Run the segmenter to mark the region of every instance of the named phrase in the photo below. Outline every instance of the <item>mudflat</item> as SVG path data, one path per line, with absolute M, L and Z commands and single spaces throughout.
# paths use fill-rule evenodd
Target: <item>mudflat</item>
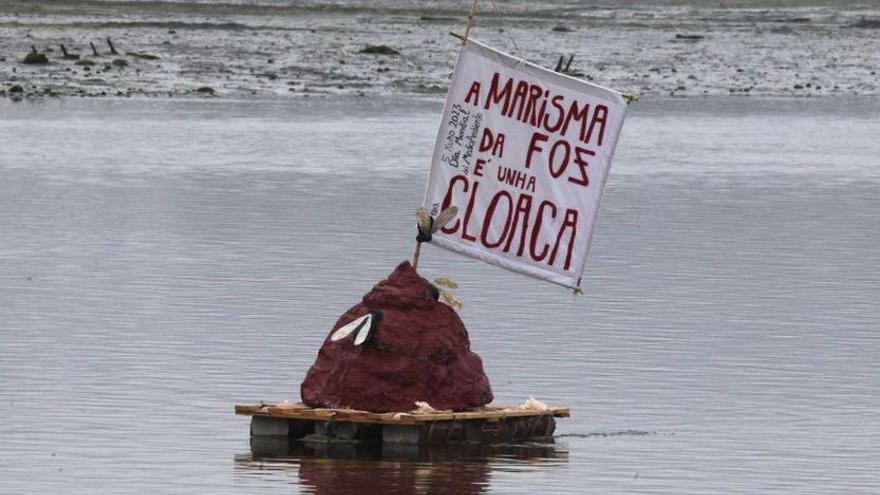
M 467 7 L 464 2 L 360 1 L 340 3 L 327 0 L 242 2 L 95 0 L 73 1 L 0 2 L 0 92 L 15 97 L 47 95 L 107 96 L 178 96 L 310 95 L 445 94 L 459 42 L 447 33 L 463 30 Z M 538 64 L 555 68 L 561 56 L 571 73 L 624 92 L 646 95 L 872 95 L 880 93 L 876 41 L 880 28 L 880 5 L 851 1 L 727 1 L 722 4 L 697 1 L 643 0 L 624 5 L 514 0 L 481 5 L 472 36 Z M 24 58 L 34 49 L 48 57 L 48 64 L 24 64 Z

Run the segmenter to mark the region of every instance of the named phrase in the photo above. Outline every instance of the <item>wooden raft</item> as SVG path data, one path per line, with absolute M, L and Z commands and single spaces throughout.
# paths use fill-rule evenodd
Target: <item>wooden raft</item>
M 552 441 L 556 417 L 569 417 L 570 408 L 555 407 L 539 409 L 488 406 L 472 410 L 456 412 L 448 411 L 377 413 L 348 409 L 312 408 L 300 403 L 261 404 L 235 405 L 235 414 L 252 416 L 251 437 L 284 437 L 309 441 L 353 441 L 412 444 L 437 443 L 494 443 L 529 440 Z

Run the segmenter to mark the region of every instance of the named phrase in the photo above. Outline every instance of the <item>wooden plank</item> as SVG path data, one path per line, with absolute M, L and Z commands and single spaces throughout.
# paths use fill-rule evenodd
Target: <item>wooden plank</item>
M 359 412 L 342 410 L 338 411 L 326 409 L 311 409 L 301 410 L 279 409 L 270 407 L 255 411 L 247 408 L 236 409 L 238 414 L 263 416 L 292 419 L 319 421 L 327 421 L 331 419 L 348 422 L 356 423 L 379 424 L 419 424 L 411 417 L 402 415 L 397 419 L 390 415 L 386 416 L 381 414 L 358 411 Z
M 322 421 L 334 420 L 356 423 L 413 425 L 436 421 L 469 420 L 485 420 L 496 421 L 502 418 L 551 415 L 555 417 L 570 417 L 570 408 L 551 408 L 544 410 L 536 410 L 490 406 L 473 411 L 453 412 L 446 411 L 428 412 L 376 413 L 349 409 L 311 408 L 302 404 L 292 404 L 284 403 L 276 405 L 260 403 L 252 405 L 235 405 L 235 413 L 241 415 L 255 415 L 282 418 Z
M 248 415 L 258 413 L 260 412 L 263 406 L 261 405 L 235 405 L 235 413 L 242 415 Z

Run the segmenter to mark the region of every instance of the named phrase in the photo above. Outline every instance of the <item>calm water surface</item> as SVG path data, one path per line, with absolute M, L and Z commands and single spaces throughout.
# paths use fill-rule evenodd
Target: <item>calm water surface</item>
M 811 494 L 880 492 L 880 302 L 880 101 L 869 99 L 721 99 L 646 101 L 633 106 L 611 176 L 581 296 L 429 247 L 423 251 L 423 272 L 457 280 L 473 349 L 482 356 L 499 403 L 518 404 L 529 395 L 574 410 L 571 418 L 559 421 L 557 443 L 471 450 L 387 451 L 249 445 L 247 419 L 232 415 L 233 403 L 298 398 L 299 383 L 336 318 L 413 250 L 413 211 L 421 200 L 441 104 L 434 100 L 330 101 L 79 101 L 0 104 L 0 493 L 262 493 L 712 493 Z

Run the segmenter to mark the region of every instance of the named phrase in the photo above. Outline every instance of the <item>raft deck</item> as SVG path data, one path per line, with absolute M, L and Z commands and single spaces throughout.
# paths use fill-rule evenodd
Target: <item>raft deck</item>
M 300 403 L 235 405 L 235 414 L 251 416 L 251 437 L 284 437 L 294 440 L 325 442 L 368 442 L 402 444 L 499 443 L 519 441 L 552 441 L 556 418 L 570 416 L 570 408 L 554 407 L 539 409 L 488 406 L 460 412 L 445 411 L 377 413 L 347 409 L 312 408 Z

